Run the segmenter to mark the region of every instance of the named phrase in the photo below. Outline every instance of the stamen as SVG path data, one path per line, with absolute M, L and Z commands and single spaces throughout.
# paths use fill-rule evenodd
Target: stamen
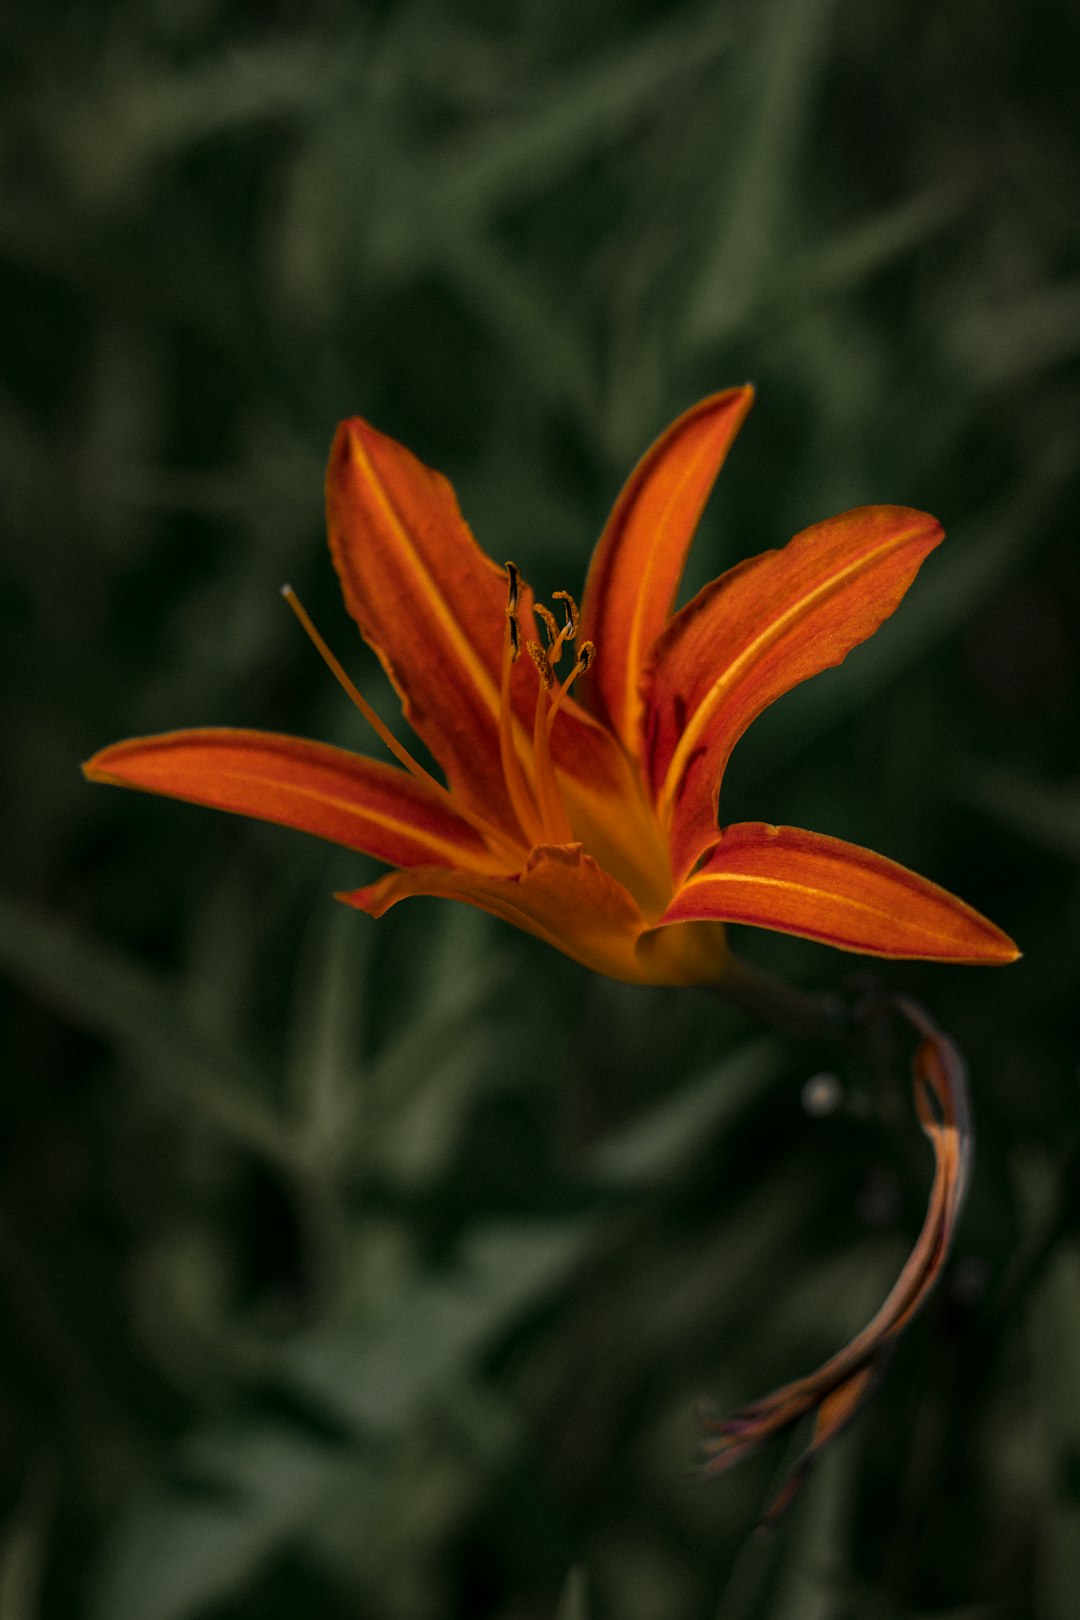
M 533 605 L 535 613 L 542 619 L 547 633 L 549 650 L 556 656 L 555 648 L 558 641 L 561 649 L 560 631 L 554 616 L 544 604 L 537 602 Z
M 533 603 L 534 612 L 545 628 L 548 645 L 546 649 L 531 638 L 524 645 L 537 670 L 538 682 L 533 739 L 534 798 L 514 745 L 514 725 L 510 699 L 510 671 L 521 650 L 522 636 L 517 614 L 522 584 L 520 572 L 512 562 L 506 563 L 508 586 L 507 609 L 507 639 L 504 645 L 499 717 L 500 755 L 508 794 L 524 834 L 533 841 L 572 842 L 573 832 L 557 780 L 550 748 L 551 725 L 558 707 L 576 676 L 589 666 L 594 650 L 589 643 L 581 649 L 576 666 L 564 684 L 557 683 L 554 670 L 566 642 L 576 639 L 579 625 L 578 607 L 571 596 L 562 590 L 552 595 L 564 603 L 565 623 L 560 629 L 553 613 L 541 603 Z
M 520 626 L 516 616 L 519 599 L 521 578 L 517 566 L 509 560 L 505 565 L 508 581 L 508 598 L 505 612 L 508 629 L 511 662 L 515 663 L 520 655 L 521 645 L 521 637 Z
M 508 589 L 508 603 L 506 611 L 507 635 L 504 645 L 501 674 L 498 730 L 501 762 L 508 795 L 524 837 L 532 844 L 543 841 L 544 832 L 516 751 L 510 689 L 512 668 L 520 653 L 521 634 L 516 612 L 520 589 L 520 572 L 513 563 L 507 563 Z
M 550 705 L 547 722 L 549 731 L 560 706 L 575 680 L 595 663 L 596 651 L 594 643 L 590 641 L 584 641 L 578 651 L 578 660 L 564 682 L 561 683 Z
M 281 594 L 321 656 L 351 700 L 391 752 L 414 778 L 441 789 L 441 785 L 408 751 L 393 734 L 362 695 L 318 631 L 290 584 L 281 587 Z
M 566 615 L 566 623 L 564 633 L 565 638 L 571 641 L 576 640 L 579 630 L 579 613 L 577 605 L 572 596 L 567 592 L 559 590 L 552 593 L 552 600 L 560 600 L 564 603 Z
M 548 653 L 535 641 L 530 639 L 526 645 L 526 649 L 536 666 L 543 688 L 550 691 L 554 683 L 554 675 Z
M 287 584 L 281 588 L 281 594 L 327 666 L 356 707 L 393 755 L 415 779 L 434 791 L 454 812 L 494 847 L 520 860 L 521 851 L 505 834 L 457 800 L 448 789 L 418 762 L 383 722 L 348 675 L 319 632 L 291 586 Z
M 554 843 L 571 843 L 574 835 L 558 785 L 550 748 L 550 707 L 548 701 L 548 692 L 553 681 L 546 655 L 533 643 L 529 643 L 529 650 L 533 654 L 541 679 L 537 692 L 533 742 L 537 792 L 546 841 Z M 545 682 L 542 671 L 546 665 L 549 680 Z
M 573 841 L 573 832 L 558 784 L 550 747 L 551 720 L 554 705 L 549 704 L 549 697 L 556 684 L 553 668 L 561 654 L 568 630 L 558 628 L 552 613 L 540 604 L 535 604 L 536 611 L 548 631 L 549 647 L 546 651 L 534 640 L 527 641 L 527 650 L 535 665 L 539 679 L 534 724 L 533 749 L 536 790 L 545 837 L 552 843 L 568 843 Z

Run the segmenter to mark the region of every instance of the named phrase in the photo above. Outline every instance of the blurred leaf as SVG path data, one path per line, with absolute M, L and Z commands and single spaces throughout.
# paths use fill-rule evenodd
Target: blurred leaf
M 343 1494 L 356 1488 L 358 1463 L 339 1447 L 307 1438 L 298 1431 L 253 1422 L 194 1435 L 183 1450 L 182 1463 L 194 1481 L 186 1488 L 164 1485 L 144 1490 L 129 1506 L 107 1548 L 91 1612 L 92 1620 L 183 1620 L 231 1594 L 252 1576 L 262 1562 Z
M 984 384 L 995 387 L 1008 386 L 1028 377 L 1034 371 L 1062 363 L 1080 353 L 1080 281 L 1038 288 L 1010 302 L 971 310 L 956 327 L 953 339 L 955 351 Z
M 833 1620 L 843 1605 L 847 1557 L 844 1541 L 853 1499 L 857 1441 L 847 1435 L 824 1457 L 815 1472 L 813 1485 L 798 1521 L 796 1532 L 782 1556 L 779 1587 L 767 1609 L 768 1620 Z
M 819 1458 L 804 1498 L 793 1507 L 789 1527 L 756 1535 L 739 1550 L 714 1620 L 827 1620 L 846 1612 L 852 1593 L 851 1550 L 847 1544 L 859 1461 L 859 1426 Z M 867 1265 L 864 1252 L 829 1264 L 799 1281 L 795 1296 L 782 1301 L 781 1314 L 790 1314 L 804 1329 L 813 1321 L 812 1342 L 833 1335 L 841 1339 L 876 1308 L 892 1280 L 894 1261 L 889 1256 Z M 789 1454 L 772 1452 L 771 1485 L 764 1489 L 760 1505 L 765 1506 L 803 1446 L 804 1436 L 789 1447 Z M 783 1333 L 775 1319 L 768 1326 L 773 1342 Z M 876 1612 L 892 1617 L 891 1605 Z M 735 1480 L 727 1479 L 724 1487 L 731 1490 Z M 883 1593 L 875 1593 L 875 1602 L 884 1600 Z
M 489 239 L 472 239 L 452 225 L 440 240 L 439 254 L 442 268 L 477 317 L 503 343 L 507 363 L 529 381 L 541 399 L 564 410 L 569 407 L 583 423 L 597 411 L 597 383 L 583 337 L 572 330 L 570 305 L 565 301 L 559 309 L 545 306 L 539 293 L 516 271 Z
M 360 1491 L 364 1476 L 360 1463 L 338 1448 L 314 1443 L 291 1431 L 253 1425 L 204 1431 L 183 1448 L 184 1471 L 215 1486 L 213 1490 L 160 1488 L 132 1506 L 109 1557 L 96 1611 L 105 1620 L 178 1620 L 238 1586 L 283 1542 L 325 1513 L 337 1499 Z M 339 1414 L 369 1435 L 393 1435 L 420 1415 L 429 1401 L 506 1320 L 559 1280 L 584 1252 L 578 1232 L 570 1225 L 546 1229 L 493 1228 L 470 1241 L 451 1279 L 412 1286 L 383 1331 L 366 1335 L 361 1326 L 335 1332 L 325 1327 L 292 1341 L 279 1358 L 279 1370 L 322 1409 Z
M 806 303 L 849 291 L 896 260 L 915 251 L 931 236 L 953 221 L 973 200 L 971 183 L 952 180 L 933 184 L 875 214 L 863 217 L 817 241 L 796 255 L 793 270 L 779 273 L 777 303 L 785 310 L 792 301 Z
M 289 1089 L 297 1122 L 298 1156 L 313 1173 L 331 1181 L 353 1141 L 358 1110 L 362 1107 L 365 1082 L 358 1072 L 367 983 L 366 962 L 373 944 L 371 931 L 356 928 L 355 919 L 335 909 L 329 915 L 321 905 L 314 915 L 302 959 L 290 1042 Z
M 682 338 L 691 347 L 717 341 L 738 327 L 762 279 L 769 274 L 791 220 L 814 90 L 824 65 L 825 49 L 837 0 L 773 0 L 758 12 L 762 28 L 754 43 L 753 68 L 745 54 L 740 62 L 747 93 L 757 99 L 745 121 L 727 115 L 734 134 L 728 164 L 728 189 L 702 263 L 686 302 Z
M 82 202 L 96 206 L 111 205 L 127 192 L 148 182 L 147 169 L 189 146 L 238 127 L 316 108 L 350 70 L 353 54 L 345 43 L 290 39 L 216 52 L 183 71 L 165 71 L 149 56 L 106 58 L 95 75 L 60 87 L 44 103 L 51 116 L 42 131 Z
M 240 1058 L 219 1046 L 182 1017 L 183 996 L 113 949 L 39 913 L 27 904 L 0 898 L 0 967 L 36 995 L 53 1002 L 78 1026 L 120 1046 L 146 1072 L 150 1085 L 165 1079 L 208 1122 L 250 1149 L 278 1162 L 291 1163 L 293 1153 L 288 1134 L 255 1101 L 259 1091 L 258 1075 Z
M 1080 788 L 1062 788 L 1034 781 L 1005 766 L 972 762 L 956 775 L 955 784 L 958 795 L 1000 823 L 1051 852 L 1080 862 Z
M 696 15 L 684 14 L 626 48 L 585 67 L 562 72 L 555 81 L 529 89 L 509 115 L 439 153 L 432 190 L 449 217 L 475 216 L 511 201 L 516 207 L 532 187 L 546 184 L 567 166 L 588 161 L 597 147 L 617 141 L 627 126 L 680 89 L 679 81 L 690 78 L 731 46 L 735 31 L 727 13 L 707 7 Z
M 778 1044 L 766 1038 L 745 1043 L 713 1069 L 678 1089 L 674 1094 L 603 1141 L 593 1156 L 592 1169 L 600 1183 L 632 1188 L 668 1184 L 675 1180 L 686 1157 L 700 1149 L 703 1138 L 714 1134 L 744 1111 L 748 1104 L 757 1100 L 782 1071 L 784 1055 Z
M 372 1132 L 370 1140 L 362 1141 L 363 1127 L 356 1135 L 368 1165 L 388 1175 L 397 1191 L 429 1185 L 451 1160 L 474 1098 L 484 1088 L 501 1079 L 500 1058 L 506 1045 L 484 1020 L 472 1027 L 458 1026 L 446 1030 L 446 1045 L 432 1065 L 413 1081 L 392 1112 L 383 1115 L 379 1130 Z M 429 1024 L 430 1037 L 437 1039 L 438 1025 Z
M 0 1529 L 0 1617 L 4 1620 L 36 1620 L 40 1613 L 40 1594 L 51 1508 L 51 1488 L 44 1475 L 39 1473 L 30 1477 L 24 1489 L 23 1496 L 12 1515 Z
M 517 1315 L 566 1279 L 590 1252 L 598 1235 L 592 1222 L 574 1221 L 487 1226 L 473 1231 L 449 1273 L 414 1282 L 378 1330 L 365 1335 L 362 1322 L 328 1322 L 293 1341 L 282 1354 L 282 1369 L 299 1390 L 367 1435 L 396 1433 L 428 1398 Z
M 482 920 L 466 908 L 446 907 L 412 991 L 414 1003 L 380 1054 L 369 1064 L 358 1117 L 347 1143 L 369 1172 L 386 1175 L 399 1187 L 422 1185 L 447 1162 L 470 1103 L 498 1071 L 499 1037 L 490 1020 L 493 997 L 504 978 L 504 967 L 490 955 Z
M 1040 1507 L 1047 1528 L 1046 1547 L 1039 1572 L 1040 1612 L 1050 1620 L 1071 1620 L 1076 1611 L 1076 1595 L 1080 1587 L 1080 1509 L 1074 1476 L 1075 1460 L 1080 1454 L 1080 1261 L 1073 1247 L 1060 1249 L 1037 1292 L 1029 1323 L 1037 1377 L 1037 1397 L 1046 1452 L 1047 1494 Z
M 568 1575 L 555 1614 L 554 1620 L 589 1620 L 588 1590 L 585 1572 L 581 1566 L 575 1566 Z

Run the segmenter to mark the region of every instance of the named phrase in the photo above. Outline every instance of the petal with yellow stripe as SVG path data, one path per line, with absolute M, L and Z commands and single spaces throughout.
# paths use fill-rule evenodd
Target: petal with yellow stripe
M 940 525 L 929 515 L 905 507 L 877 506 L 854 509 L 803 531 L 785 546 L 738 565 L 701 591 L 674 619 L 656 644 L 646 682 L 648 768 L 661 815 L 670 826 L 673 869 L 678 882 L 715 839 L 719 783 L 732 748 L 753 719 L 774 700 L 810 676 L 842 661 L 851 649 L 871 635 L 898 605 L 926 555 L 943 539 Z
M 708 495 L 753 400 L 753 389 L 742 386 L 706 398 L 680 416 L 644 455 L 622 490 L 598 544 L 588 575 L 582 611 L 582 636 L 597 644 L 598 664 L 587 680 L 594 711 L 611 725 L 632 754 L 638 752 L 641 676 L 651 645 L 668 621 L 689 549 Z
M 330 546 L 348 609 L 401 696 L 407 720 L 445 770 L 453 791 L 505 830 L 516 834 L 519 827 L 508 797 L 500 756 L 498 729 L 501 662 L 506 631 L 507 575 L 482 552 L 463 518 L 450 483 L 401 445 L 357 417 L 340 424 L 331 452 L 327 473 L 327 517 Z M 536 682 L 528 660 L 521 660 L 512 671 L 513 708 L 524 738 L 531 734 Z M 532 635 L 531 597 L 524 590 L 518 614 L 525 635 Z
M 878 956 L 960 963 L 1005 964 L 1020 954 L 1011 940 L 984 917 L 940 887 L 876 853 L 829 836 L 761 823 L 743 823 L 727 827 L 705 864 L 684 883 L 661 920 L 663 924 L 705 919 L 756 926 L 805 937 L 840 949 Z
M 476 831 L 454 813 L 435 791 L 393 766 L 323 744 L 274 734 L 226 728 L 179 731 L 121 742 L 98 753 L 82 767 L 88 779 L 134 788 L 295 828 L 393 864 L 410 867 L 437 861 L 490 870 L 505 869 Z

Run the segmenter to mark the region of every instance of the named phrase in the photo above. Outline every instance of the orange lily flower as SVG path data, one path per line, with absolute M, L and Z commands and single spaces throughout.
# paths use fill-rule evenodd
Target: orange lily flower
M 604 975 L 640 984 L 722 983 L 730 964 L 724 924 L 755 924 L 873 955 L 975 963 L 1007 963 L 1018 953 L 1004 933 L 946 891 L 881 856 L 825 835 L 753 821 L 718 829 L 717 798 L 727 757 L 749 723 L 773 700 L 814 673 L 839 662 L 893 612 L 942 530 L 933 517 L 901 506 L 870 506 L 815 524 L 779 549 L 738 565 L 672 613 L 686 555 L 709 491 L 753 400 L 749 387 L 707 397 L 679 418 L 642 458 L 615 505 L 592 562 L 581 610 L 562 592 L 556 614 L 536 601 L 512 564 L 501 570 L 477 547 L 446 479 L 359 418 L 340 425 L 326 474 L 329 539 L 348 609 L 401 696 L 406 717 L 445 773 L 446 786 L 424 769 L 374 715 L 288 592 L 293 608 L 402 768 L 311 741 L 235 729 L 180 731 L 116 744 L 87 762 L 87 776 L 289 825 L 383 860 L 399 870 L 340 898 L 375 917 L 410 895 L 442 895 L 501 916 Z

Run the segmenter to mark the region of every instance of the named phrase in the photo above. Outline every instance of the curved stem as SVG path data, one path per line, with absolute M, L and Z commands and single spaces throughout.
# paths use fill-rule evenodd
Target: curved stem
M 845 1038 L 850 1032 L 847 1010 L 841 997 L 803 991 L 730 955 L 724 979 L 715 988 L 717 994 L 743 1011 L 770 1024 L 782 1033 L 802 1038 L 835 1040 Z

